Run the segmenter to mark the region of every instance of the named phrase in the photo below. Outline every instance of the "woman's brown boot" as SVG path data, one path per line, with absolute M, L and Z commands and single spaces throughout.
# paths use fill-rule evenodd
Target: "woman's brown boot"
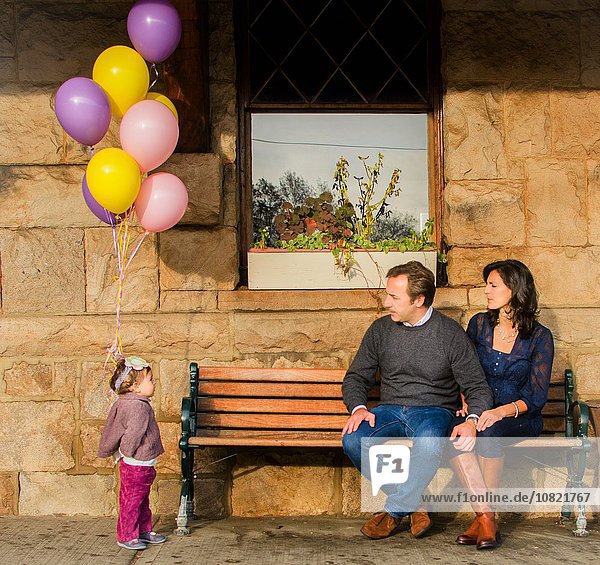
M 500 542 L 500 532 L 498 531 L 494 512 L 484 512 L 479 517 L 479 531 L 476 544 L 476 548 L 479 550 L 488 549 L 492 549 L 498 546 Z
M 462 486 L 466 488 L 470 494 L 483 494 L 487 489 L 476 455 L 471 452 L 466 452 L 451 458 L 450 463 Z M 463 545 L 476 545 L 479 539 L 480 521 L 483 512 L 490 513 L 490 508 L 483 504 L 474 503 L 472 506 L 476 513 L 476 518 L 467 530 L 456 538 L 456 543 Z
M 482 513 L 477 513 L 475 518 L 467 530 L 462 534 L 458 536 L 455 540 L 457 544 L 466 545 L 476 545 L 479 532 L 479 517 Z

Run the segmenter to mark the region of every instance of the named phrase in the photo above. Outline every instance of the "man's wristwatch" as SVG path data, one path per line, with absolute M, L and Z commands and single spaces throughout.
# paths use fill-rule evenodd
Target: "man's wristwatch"
M 476 427 L 480 418 L 479 415 L 475 414 L 469 414 L 465 419 L 465 421 L 472 420 L 474 421 Z

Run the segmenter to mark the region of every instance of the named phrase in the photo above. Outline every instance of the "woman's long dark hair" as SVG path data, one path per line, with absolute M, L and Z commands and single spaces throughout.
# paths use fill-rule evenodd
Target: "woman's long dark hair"
M 538 303 L 538 294 L 533 277 L 528 267 L 518 260 L 509 259 L 488 264 L 483 268 L 483 278 L 486 283 L 489 275 L 492 271 L 497 271 L 501 278 L 512 293 L 512 297 L 509 303 L 512 313 L 513 324 L 517 326 L 523 339 L 527 339 L 531 334 L 539 314 Z M 488 317 L 493 327 L 498 323 L 499 310 L 488 309 Z

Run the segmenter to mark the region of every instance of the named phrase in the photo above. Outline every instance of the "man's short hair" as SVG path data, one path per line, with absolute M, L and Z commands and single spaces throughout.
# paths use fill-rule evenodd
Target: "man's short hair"
M 408 294 L 413 302 L 418 296 L 423 295 L 425 299 L 423 305 L 428 307 L 432 305 L 434 298 L 436 289 L 435 284 L 435 278 L 433 272 L 418 261 L 410 261 L 410 262 L 392 267 L 387 274 L 387 278 L 394 278 L 402 275 L 406 275 L 408 280 Z

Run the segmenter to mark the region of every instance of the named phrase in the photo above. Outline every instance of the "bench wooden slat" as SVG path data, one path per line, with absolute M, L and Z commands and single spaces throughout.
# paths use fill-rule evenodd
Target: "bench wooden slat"
M 291 415 L 235 414 L 197 413 L 197 423 L 198 427 L 206 426 L 210 427 L 272 429 L 341 430 L 347 421 L 349 416 L 325 415 L 307 415 L 303 414 Z
M 565 406 L 563 402 L 548 402 L 542 410 L 542 415 L 544 418 L 554 416 L 564 416 L 565 412 Z
M 206 382 L 200 381 L 199 386 L 199 396 L 234 397 L 253 397 L 304 398 L 341 399 L 341 388 L 339 384 L 270 383 L 240 382 Z M 379 398 L 379 387 L 375 386 L 369 394 L 370 398 Z
M 321 414 L 344 415 L 348 418 L 348 412 L 342 400 L 333 400 L 277 399 L 274 403 L 273 399 L 265 398 L 213 398 L 199 398 L 197 404 L 198 412 L 266 413 L 303 414 Z M 374 405 L 377 403 L 368 403 Z
M 339 369 L 286 368 L 277 369 L 269 368 L 249 368 L 227 367 L 201 367 L 199 374 L 200 380 L 243 381 L 307 382 L 322 383 L 341 383 L 347 370 Z
M 543 421 L 543 432 L 565 432 L 565 422 L 564 418 L 560 417 L 546 417 Z
M 262 446 L 266 447 L 273 446 L 308 447 L 342 447 L 341 431 L 308 431 L 296 432 L 292 431 L 284 432 L 279 431 L 275 432 L 262 430 L 198 430 L 199 435 L 189 439 L 189 445 L 204 446 L 218 445 L 229 446 Z
M 201 430 L 199 436 L 193 437 L 189 440 L 190 445 L 203 446 L 220 445 L 243 446 L 257 446 L 324 447 L 341 447 L 341 434 L 337 432 L 272 432 L 261 430 Z M 539 438 L 522 440 L 513 446 L 519 448 L 554 447 L 581 447 L 582 441 L 578 438 L 552 437 L 541 437 Z M 394 443 L 402 443 L 410 447 L 413 441 L 409 440 L 396 439 Z
M 564 386 L 550 386 L 548 393 L 548 401 L 556 400 L 556 401 L 560 400 L 564 401 L 565 397 L 565 393 Z

